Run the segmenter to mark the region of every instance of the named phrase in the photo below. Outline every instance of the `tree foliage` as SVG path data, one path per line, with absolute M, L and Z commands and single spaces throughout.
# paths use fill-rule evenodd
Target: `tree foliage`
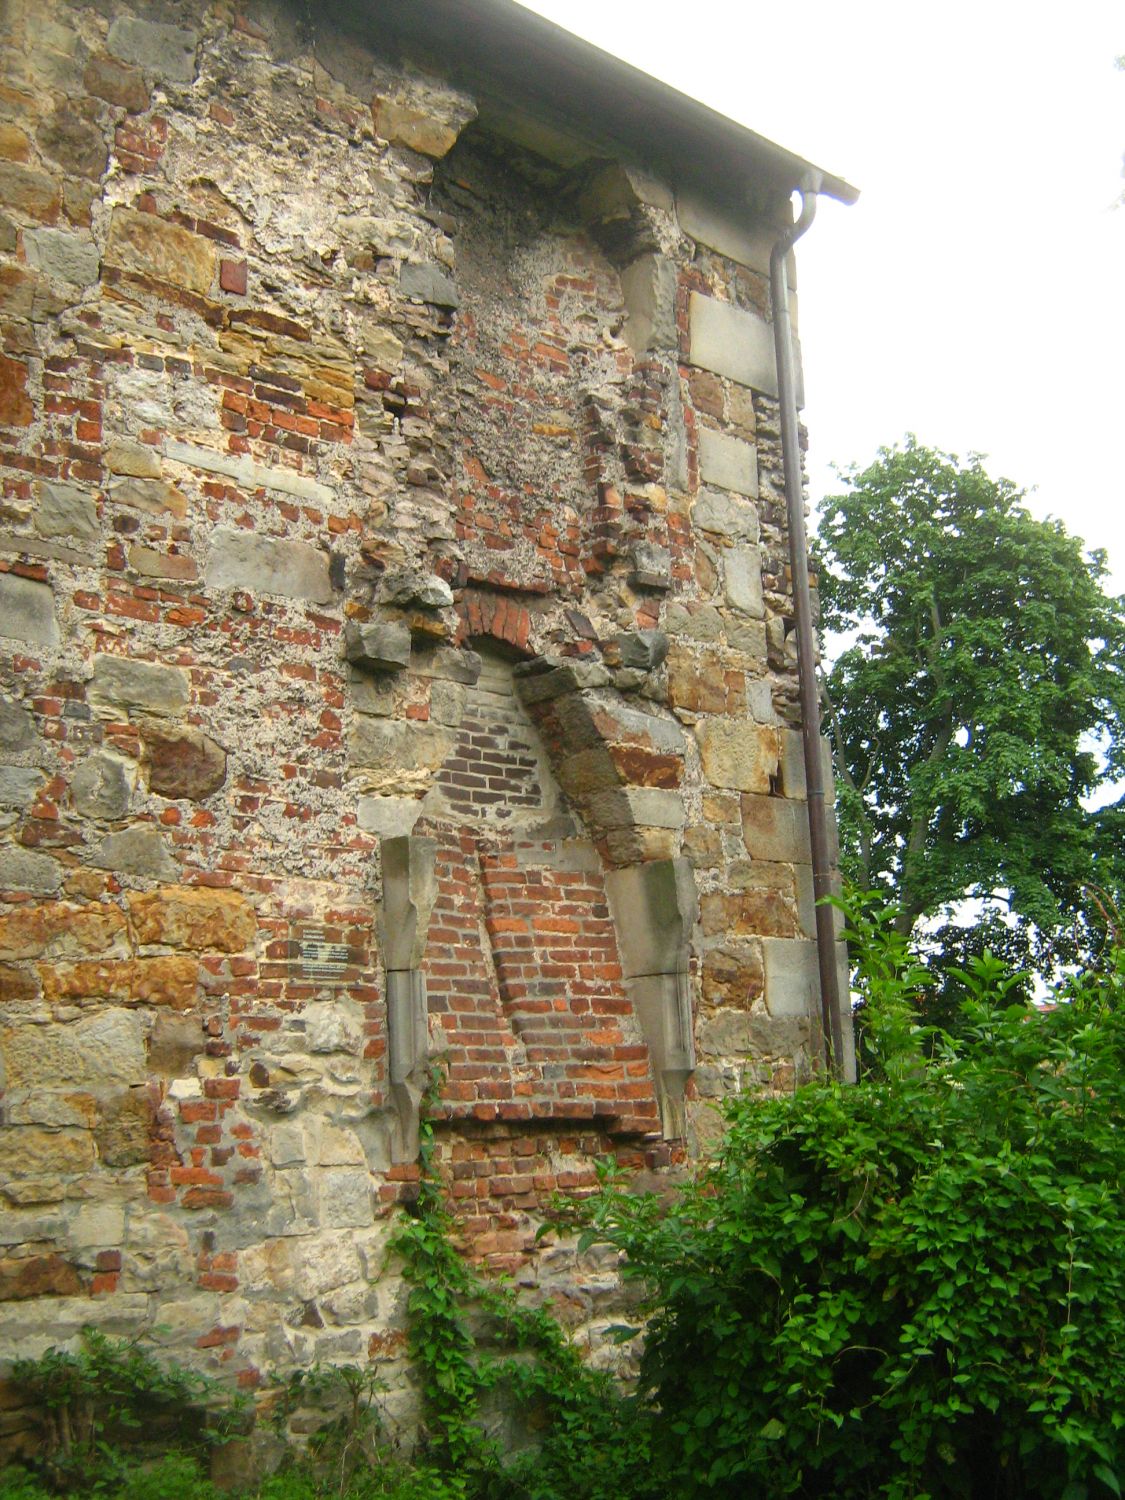
M 662 1416 L 655 1430 L 655 1457 L 667 1467 L 668 1492 L 684 1499 L 733 1495 L 952 1500 L 1082 1500 L 1120 1494 L 1125 1459 L 1125 963 L 1072 986 L 1065 1003 L 1046 1013 L 1007 1003 L 1012 979 L 992 957 L 976 959 L 964 977 L 969 996 L 963 1039 L 927 1057 L 912 1001 L 925 974 L 900 936 L 861 909 L 853 926 L 869 1005 L 877 1074 L 856 1088 L 816 1082 L 782 1099 L 744 1098 L 731 1105 L 723 1155 L 673 1209 L 610 1185 L 598 1205 L 591 1233 L 626 1251 L 628 1270 L 648 1284 L 651 1308 L 641 1385 Z
M 904 446 L 882 450 L 874 465 L 848 476 L 846 491 L 826 499 L 819 535 L 823 624 L 849 641 L 827 679 L 828 715 L 836 766 L 845 867 L 859 886 L 882 890 L 899 905 L 901 932 L 967 896 L 980 898 L 1008 916 L 1008 926 L 986 921 L 983 930 L 992 947 L 1011 942 L 1011 934 L 1053 942 L 1058 956 L 1071 957 L 1090 941 L 1088 888 L 1120 886 L 1120 814 L 1087 812 L 1086 800 L 1125 771 L 1125 600 L 1104 593 L 1105 555 L 1084 548 L 1058 521 L 1033 518 L 1011 482 L 990 478 L 977 457 L 964 464 L 908 439 Z M 955 952 L 973 943 L 970 932 L 946 933 Z

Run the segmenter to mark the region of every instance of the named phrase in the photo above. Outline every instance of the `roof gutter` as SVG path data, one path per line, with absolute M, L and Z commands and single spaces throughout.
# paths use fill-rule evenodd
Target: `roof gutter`
M 793 344 L 789 308 L 787 258 L 790 250 L 814 221 L 821 174 L 810 171 L 797 188 L 801 196 L 800 216 L 778 237 L 770 256 L 770 276 L 794 610 L 798 655 L 798 675 L 815 912 L 822 1031 L 826 1069 L 836 1077 L 842 1077 L 843 1043 L 836 951 L 835 912 L 823 899 L 832 894 L 818 689 L 816 678 L 816 650 L 813 632 Z

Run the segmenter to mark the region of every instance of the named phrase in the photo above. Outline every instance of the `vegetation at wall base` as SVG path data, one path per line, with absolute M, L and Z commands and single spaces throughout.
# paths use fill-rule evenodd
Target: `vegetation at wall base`
M 424 1440 L 409 1462 L 393 1454 L 378 1421 L 378 1385 L 365 1370 L 310 1370 L 288 1382 L 295 1406 L 323 1394 L 329 1414 L 316 1440 L 254 1492 L 262 1500 L 688 1500 L 745 1495 L 761 1500 L 1102 1500 L 1120 1495 L 1125 1472 L 1125 951 L 1067 982 L 1048 1009 L 1018 1001 L 1020 979 L 986 951 L 960 972 L 965 1009 L 956 1038 L 929 1035 L 918 1020 L 917 993 L 933 982 L 879 897 L 859 897 L 846 907 L 865 1008 L 867 1075 L 857 1088 L 817 1081 L 784 1098 L 743 1097 L 730 1104 L 724 1150 L 675 1201 L 635 1193 L 607 1167 L 601 1193 L 569 1208 L 584 1225 L 579 1246 L 613 1245 L 646 1294 L 647 1332 L 638 1393 L 628 1397 L 583 1362 L 549 1313 L 521 1305 L 509 1288 L 481 1276 L 461 1257 L 435 1166 L 432 1128 L 424 1125 L 420 1195 L 398 1231 L 395 1249 L 409 1282 L 409 1344 L 423 1398 Z M 199 1450 L 128 1456 L 115 1443 L 122 1398 L 78 1475 L 54 1462 L 48 1486 L 24 1474 L 0 1478 L 0 1500 L 44 1500 L 52 1492 L 123 1497 L 127 1500 L 214 1500 Z M 133 1364 L 133 1401 L 186 1380 L 218 1433 L 241 1421 L 185 1374 L 148 1365 L 133 1346 L 97 1340 L 85 1356 L 52 1354 L 20 1367 L 30 1389 L 75 1392 L 71 1359 Z M 495 1413 L 524 1434 L 524 1446 L 496 1437 Z

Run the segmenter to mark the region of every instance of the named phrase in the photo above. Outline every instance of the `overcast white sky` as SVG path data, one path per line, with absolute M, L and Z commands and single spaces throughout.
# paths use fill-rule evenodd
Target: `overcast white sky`
M 1114 590 L 1125 589 L 1125 207 L 1116 211 L 1125 145 L 1125 76 L 1113 63 L 1125 49 L 1125 10 L 1117 0 L 1073 0 L 1064 7 L 991 0 L 904 3 L 900 0 L 690 0 L 522 0 L 540 13 L 854 183 L 863 193 L 852 209 L 825 200 L 799 254 L 799 291 L 814 499 L 833 488 L 832 463 L 864 462 L 908 431 L 948 452 L 989 454 L 989 470 L 1032 490 L 1029 505 L 1110 554 Z

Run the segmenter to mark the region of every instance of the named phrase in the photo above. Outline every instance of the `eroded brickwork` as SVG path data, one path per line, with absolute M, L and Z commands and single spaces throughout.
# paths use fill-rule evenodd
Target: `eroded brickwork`
M 745 353 L 768 346 L 768 284 L 760 248 L 785 200 L 770 186 L 750 237 L 720 208 L 701 229 L 676 188 L 576 136 L 564 149 L 478 115 L 474 91 L 413 70 L 352 14 L 259 0 L 244 7 L 14 0 L 5 8 L 0 123 L 0 1014 L 0 1327 L 5 1348 L 34 1354 L 92 1322 L 116 1332 L 156 1327 L 169 1349 L 257 1387 L 267 1370 L 320 1360 L 381 1360 L 407 1408 L 399 1284 L 383 1262 L 393 1211 L 412 1186 L 419 1069 L 444 1060 L 439 1151 L 469 1248 L 557 1300 L 592 1345 L 608 1320 L 602 1265 L 534 1242 L 550 1194 L 591 1187 L 597 1155 L 662 1170 L 714 1135 L 710 1101 L 748 1084 L 784 1089 L 811 1067 L 815 959 L 774 384 Z

